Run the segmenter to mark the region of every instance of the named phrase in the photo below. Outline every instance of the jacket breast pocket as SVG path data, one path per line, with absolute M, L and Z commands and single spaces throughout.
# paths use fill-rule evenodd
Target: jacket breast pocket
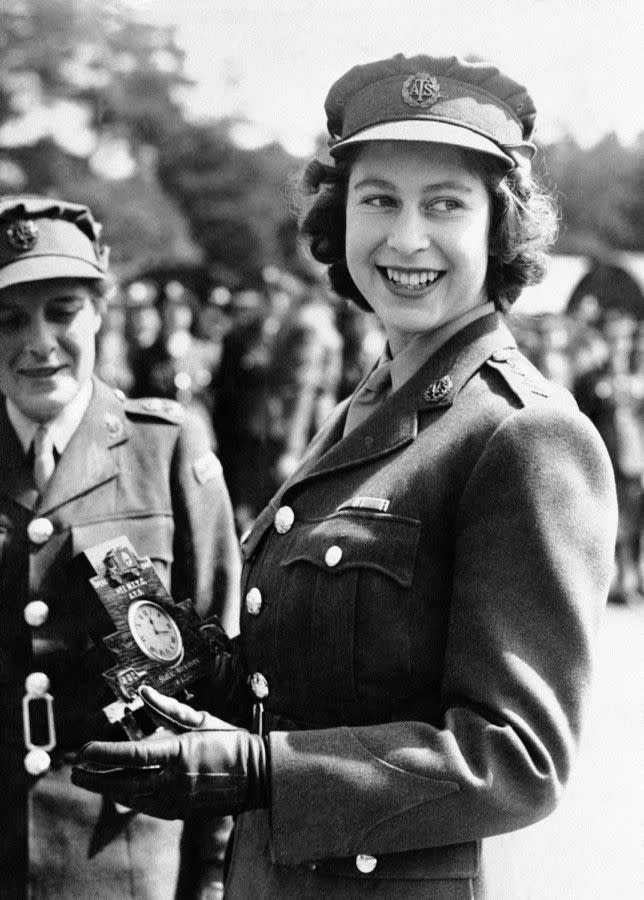
M 308 624 L 303 620 L 302 640 L 310 639 L 311 681 L 313 691 L 330 703 L 395 699 L 397 684 L 402 690 L 410 671 L 409 607 L 421 523 L 414 519 L 366 510 L 343 510 L 325 519 L 296 526 L 290 543 L 280 563 L 289 571 L 286 591 L 289 598 L 305 598 Z
M 72 526 L 72 555 L 76 556 L 93 545 L 117 538 L 122 535 L 128 538 L 139 557 L 149 557 L 164 585 L 169 589 L 170 583 L 170 572 L 173 559 L 173 547 L 174 525 L 172 516 L 163 514 L 151 514 L 117 518 Z

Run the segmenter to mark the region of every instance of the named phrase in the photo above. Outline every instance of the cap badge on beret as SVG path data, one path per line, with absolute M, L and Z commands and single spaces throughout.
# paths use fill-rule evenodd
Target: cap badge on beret
M 414 107 L 427 108 L 436 102 L 441 95 L 439 82 L 436 77 L 425 72 L 419 72 L 408 77 L 405 81 L 402 88 L 402 96 L 404 101 L 409 105 Z
M 36 223 L 33 220 L 27 219 L 15 221 L 7 230 L 7 237 L 9 242 L 13 249 L 19 252 L 26 252 L 32 249 L 35 245 L 37 241 L 39 233 Z

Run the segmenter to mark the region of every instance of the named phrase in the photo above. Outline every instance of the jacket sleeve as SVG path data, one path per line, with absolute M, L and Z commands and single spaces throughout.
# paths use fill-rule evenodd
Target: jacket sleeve
M 593 644 L 611 578 L 616 526 L 616 505 L 613 476 L 607 454 L 591 423 L 577 412 L 539 407 L 517 410 L 497 429 L 480 455 L 462 494 L 456 520 L 454 572 L 449 630 L 442 680 L 443 720 L 439 728 L 422 722 L 395 722 L 375 726 L 270 734 L 273 852 L 278 863 L 294 864 L 310 859 L 394 852 L 462 842 L 521 828 L 547 815 L 556 804 L 567 779 L 578 738 L 592 668 Z
M 201 618 L 217 614 L 228 634 L 232 637 L 239 632 L 241 555 L 235 528 L 231 504 L 220 463 L 212 449 L 212 436 L 205 423 L 197 413 L 187 408 L 185 419 L 181 426 L 172 462 L 171 473 L 172 502 L 175 525 L 173 548 L 172 593 L 175 598 L 191 598 Z

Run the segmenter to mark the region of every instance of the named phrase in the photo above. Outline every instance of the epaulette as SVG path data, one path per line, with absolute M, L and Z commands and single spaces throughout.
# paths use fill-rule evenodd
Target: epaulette
M 126 398 L 124 401 L 124 410 L 127 416 L 142 416 L 157 419 L 174 424 L 181 424 L 185 417 L 185 410 L 183 406 L 177 402 L 169 399 L 154 397 L 147 398 Z
M 554 387 L 532 363 L 516 348 L 503 348 L 493 352 L 485 363 L 499 373 L 512 391 L 525 407 L 539 398 L 551 398 L 555 392 Z

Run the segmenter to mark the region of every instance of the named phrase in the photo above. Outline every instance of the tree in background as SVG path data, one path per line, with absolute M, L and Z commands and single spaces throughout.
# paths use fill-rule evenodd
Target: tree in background
M 642 227 L 644 211 L 644 163 L 642 159 L 643 142 L 633 148 L 622 146 L 615 134 L 608 134 L 590 148 L 580 148 L 572 137 L 542 148 L 547 175 L 546 180 L 555 191 L 562 213 L 562 228 L 557 248 L 559 252 L 592 255 L 606 249 L 644 251 L 644 231 Z
M 192 85 L 184 74 L 184 52 L 176 43 L 174 29 L 143 22 L 135 0 L 4 0 L 0 9 L 0 192 L 23 190 L 56 194 L 88 203 L 101 220 L 117 266 L 125 266 L 144 257 L 198 261 L 239 281 L 252 281 L 267 263 L 296 271 L 301 267 L 289 204 L 287 182 L 302 164 L 276 143 L 256 150 L 241 149 L 234 138 L 237 121 L 218 116 L 215 96 L 210 122 L 194 123 L 187 119 L 181 102 Z M 564 221 L 557 249 L 561 252 L 588 253 L 607 248 L 644 251 L 643 147 L 624 147 L 610 134 L 594 147 L 582 149 L 570 138 L 542 148 L 542 164 L 558 195 Z
M 237 148 L 228 134 L 234 123 L 228 119 L 213 123 L 189 126 L 175 139 L 162 148 L 159 171 L 161 182 L 169 194 L 174 197 L 190 220 L 194 239 L 203 247 L 208 262 L 214 265 L 225 265 L 239 272 L 244 280 L 252 280 L 263 267 L 270 263 L 292 268 L 295 262 L 294 248 L 287 247 L 282 239 L 283 224 L 289 217 L 289 204 L 286 186 L 293 172 L 302 164 L 277 144 L 251 151 Z
M 89 204 L 105 227 L 105 237 L 117 265 L 142 254 L 169 253 L 198 257 L 201 253 L 190 237 L 186 220 L 160 188 L 155 172 L 159 145 L 183 129 L 185 122 L 177 94 L 190 84 L 182 73 L 184 55 L 175 43 L 173 30 L 140 23 L 136 18 L 133 4 L 103 0 L 4 0 L 0 14 L 0 186 L 3 191 L 26 190 L 60 195 Z

